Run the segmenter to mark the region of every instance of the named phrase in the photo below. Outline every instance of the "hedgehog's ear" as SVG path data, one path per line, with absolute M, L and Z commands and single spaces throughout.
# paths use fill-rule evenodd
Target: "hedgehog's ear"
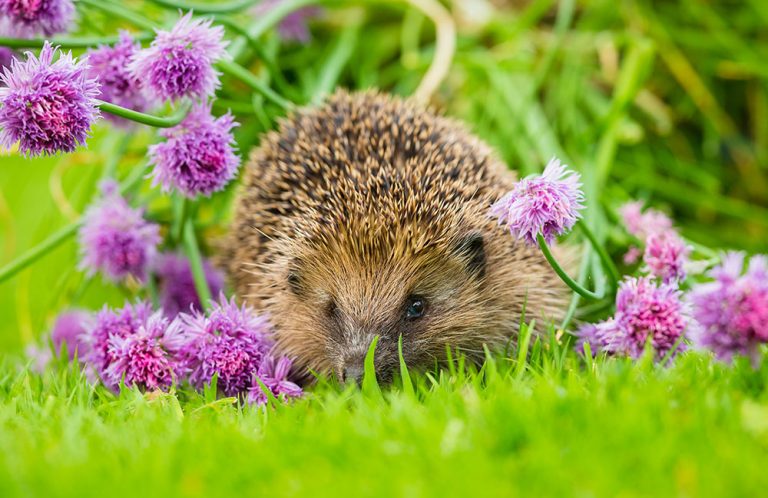
M 485 271 L 486 257 L 485 252 L 483 235 L 479 232 L 470 232 L 458 240 L 454 248 L 454 253 L 464 259 L 466 263 L 468 271 L 480 277 L 484 277 Z

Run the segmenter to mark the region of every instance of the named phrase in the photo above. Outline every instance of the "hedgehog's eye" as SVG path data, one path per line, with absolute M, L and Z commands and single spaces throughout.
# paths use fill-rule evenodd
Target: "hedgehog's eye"
M 412 320 L 417 319 L 421 317 L 425 314 L 427 306 L 426 300 L 424 298 L 417 296 L 413 296 L 408 299 L 407 303 L 406 314 L 406 319 Z

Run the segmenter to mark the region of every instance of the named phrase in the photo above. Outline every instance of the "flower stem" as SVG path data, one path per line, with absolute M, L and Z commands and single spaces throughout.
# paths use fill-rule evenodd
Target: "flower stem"
M 76 49 L 94 47 L 98 45 L 111 45 L 116 43 L 120 40 L 118 34 L 113 36 L 91 37 L 72 37 L 47 39 L 41 38 L 28 39 L 0 37 L 0 46 L 17 49 L 24 48 L 42 48 L 47 40 L 54 46 L 59 46 L 64 49 Z M 155 34 L 148 32 L 142 32 L 131 35 L 135 40 L 142 41 L 151 40 Z
M 358 18 L 347 26 L 342 32 L 338 39 L 329 59 L 324 64 L 313 92 L 313 104 L 319 104 L 335 88 L 342 70 L 349 60 L 356 46 L 362 19 Z
M 627 105 L 632 102 L 650 72 L 654 56 L 654 49 L 652 44 L 646 40 L 638 40 L 632 39 L 615 83 L 613 97 L 608 115 L 605 119 L 605 130 L 597 145 L 595 160 L 595 169 L 597 176 L 597 186 L 600 187 L 604 185 L 609 175 L 613 165 L 619 141 L 619 127 L 622 119 L 625 115 Z
M 147 277 L 146 286 L 147 293 L 152 303 L 154 309 L 159 309 L 159 297 L 158 293 L 156 276 L 154 272 L 150 272 Z
M 171 233 L 171 240 L 175 243 L 180 243 L 182 240 L 184 228 L 185 227 L 188 209 L 188 203 L 186 197 L 180 196 L 174 199 L 174 218 Z
M 293 109 L 293 103 L 278 94 L 244 67 L 231 60 L 222 60 L 217 63 L 217 67 L 224 73 L 236 78 L 240 80 L 265 97 L 285 110 Z
M 140 112 L 122 107 L 118 105 L 103 101 L 99 101 L 98 105 L 101 110 L 117 116 L 147 125 L 159 128 L 168 128 L 176 126 L 187 116 L 191 106 L 188 104 L 181 106 L 173 115 L 166 117 L 160 117 Z
M 50 236 L 44 241 L 26 252 L 7 265 L 0 269 L 0 282 L 4 281 L 12 277 L 47 253 L 56 248 L 64 242 L 78 230 L 82 223 L 81 219 L 64 227 Z
M 569 276 L 558 263 L 551 252 L 545 240 L 541 234 L 537 234 L 537 239 L 539 246 L 548 262 L 555 271 L 562 281 L 578 294 L 588 299 L 597 300 L 603 298 L 604 296 L 593 292 L 583 287 Z
M 260 61 L 265 64 L 270 76 L 274 78 L 276 83 L 280 88 L 283 93 L 290 90 L 290 86 L 283 75 L 281 70 L 277 65 L 274 56 L 269 54 L 265 49 L 262 42 L 250 36 L 246 29 L 228 17 L 216 16 L 215 21 L 229 28 L 247 41 L 249 47 L 253 50 Z
M 154 23 L 143 16 L 118 4 L 105 0 L 77 0 L 77 3 L 88 6 L 90 8 L 100 10 L 105 13 L 118 18 L 121 18 L 131 23 L 144 29 L 154 30 Z
M 175 10 L 192 11 L 198 14 L 220 14 L 240 11 L 257 4 L 262 0 L 235 0 L 225 3 L 205 3 L 187 2 L 168 0 L 149 0 L 150 2 L 163 7 Z
M 82 217 L 80 220 L 73 222 L 57 231 L 42 242 L 36 246 L 30 249 L 0 269 L 0 283 L 12 277 L 48 253 L 58 247 L 77 232 L 83 222 Z M 120 190 L 121 194 L 125 194 L 143 178 L 145 167 L 140 167 L 121 183 Z
M 185 223 L 184 228 L 184 239 L 187 256 L 189 259 L 194 281 L 196 291 L 197 291 L 203 310 L 207 310 L 209 308 L 212 296 L 206 280 L 202 260 L 197 241 L 194 229 L 193 219 L 190 216 Z
M 303 7 L 314 4 L 325 3 L 317 0 L 283 0 L 270 9 L 262 15 L 258 16 L 257 20 L 246 29 L 251 38 L 256 38 L 278 23 L 289 14 Z M 245 49 L 247 45 L 247 41 L 241 38 L 232 43 L 229 48 L 229 51 L 232 56 L 233 60 L 237 59 Z
M 621 280 L 621 276 L 617 268 L 605 249 L 602 244 L 600 244 L 594 234 L 588 226 L 583 220 L 578 223 L 579 227 L 597 253 L 600 260 L 604 267 L 608 270 L 610 277 L 610 283 L 611 293 L 613 294 L 617 289 L 618 282 Z

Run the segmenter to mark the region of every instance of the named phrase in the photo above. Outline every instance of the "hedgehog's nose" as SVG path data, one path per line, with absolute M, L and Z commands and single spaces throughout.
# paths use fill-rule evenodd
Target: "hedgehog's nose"
M 341 380 L 346 384 L 350 384 L 355 383 L 360 384 L 362 380 L 364 370 L 361 365 L 350 364 L 343 367 L 341 371 Z

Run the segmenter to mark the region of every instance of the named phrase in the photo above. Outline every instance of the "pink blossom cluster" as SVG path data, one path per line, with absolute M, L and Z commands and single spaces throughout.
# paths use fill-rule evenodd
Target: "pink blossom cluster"
M 216 302 L 212 302 L 209 312 L 193 311 L 169 317 L 161 311 L 154 311 L 148 302 L 129 303 L 119 310 L 106 307 L 94 314 L 78 310 L 63 313 L 57 320 L 50 336 L 56 350 L 66 347 L 71 359 L 79 358 L 89 376 L 117 393 L 123 386 L 145 390 L 166 390 L 186 382 L 199 390 L 216 380 L 217 391 L 226 396 L 235 396 L 248 403 L 260 405 L 268 401 L 267 388 L 275 397 L 294 398 L 302 395 L 302 389 L 289 379 L 292 363 L 290 358 L 274 354 L 269 322 L 249 307 L 239 306 L 233 300 L 227 301 L 223 296 Z M 37 350 L 38 369 L 51 355 Z
M 629 233 L 642 241 L 644 246 L 644 251 L 636 246 L 630 247 L 624 257 L 624 263 L 633 265 L 641 256 L 644 264 L 643 270 L 667 283 L 675 281 L 684 281 L 686 274 L 685 268 L 690 254 L 690 248 L 673 227 L 672 220 L 662 212 L 651 208 L 644 210 L 641 202 L 633 201 L 623 205 L 619 211 L 626 229 Z

